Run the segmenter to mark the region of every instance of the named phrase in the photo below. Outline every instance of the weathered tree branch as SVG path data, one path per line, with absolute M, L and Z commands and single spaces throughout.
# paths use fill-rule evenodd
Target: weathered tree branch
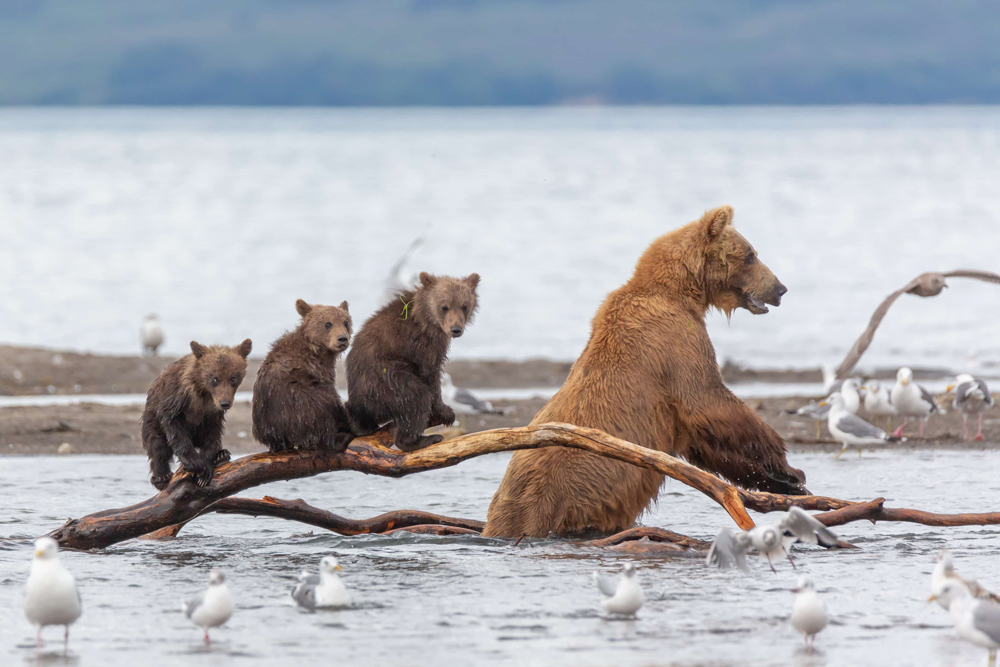
M 182 524 L 207 511 L 234 512 L 240 507 L 247 509 L 247 499 L 225 499 L 248 488 L 275 481 L 295 479 L 337 470 L 352 470 L 395 478 L 449 466 L 489 453 L 557 446 L 574 448 L 655 470 L 702 492 L 723 506 L 742 530 L 754 525 L 745 508 L 763 512 L 786 510 L 793 505 L 812 510 L 836 510 L 824 515 L 828 521 L 852 521 L 860 518 L 930 522 L 934 525 L 967 525 L 971 523 L 1000 523 L 1000 513 L 977 515 L 937 515 L 915 510 L 857 509 L 859 503 L 821 496 L 792 496 L 740 490 L 713 475 L 672 456 L 618 439 L 601 431 L 564 424 L 553 423 L 519 428 L 500 429 L 467 435 L 408 454 L 387 448 L 384 433 L 355 440 L 347 451 L 337 455 L 308 451 L 256 454 L 219 466 L 209 487 L 197 487 L 186 472 L 177 472 L 166 489 L 149 499 L 126 508 L 99 512 L 67 523 L 50 534 L 64 547 L 80 549 L 100 548 L 148 534 L 176 534 Z M 257 504 L 253 511 L 292 519 L 294 514 L 309 518 L 312 525 L 369 526 L 388 525 L 395 513 L 356 523 L 307 505 L 297 506 L 272 499 L 266 513 Z M 475 531 L 480 522 L 437 517 L 455 523 L 413 524 L 406 528 L 414 532 Z
M 836 526 L 859 520 L 870 520 L 873 524 L 880 521 L 908 522 L 934 526 L 951 527 L 973 525 L 991 525 L 1000 524 L 1000 512 L 951 514 L 938 514 L 920 510 L 899 508 L 884 508 L 885 498 L 877 498 L 868 502 L 852 504 L 837 510 L 815 515 L 818 520 L 828 526 Z

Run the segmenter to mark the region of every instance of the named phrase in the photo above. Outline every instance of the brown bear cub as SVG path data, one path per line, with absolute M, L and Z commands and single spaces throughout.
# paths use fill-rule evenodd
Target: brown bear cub
M 391 421 L 396 445 L 403 451 L 413 451 L 441 441 L 441 435 L 424 436 L 423 431 L 430 426 L 454 423 L 456 413 L 441 400 L 441 374 L 451 340 L 462 335 L 477 309 L 476 289 L 481 277 L 474 273 L 464 278 L 439 277 L 421 272 L 420 284 L 415 291 L 405 291 L 369 318 L 359 331 L 346 361 L 349 398 L 347 408 L 355 435 L 369 435 Z
M 152 384 L 149 390 L 142 419 L 143 446 L 150 460 L 151 482 L 157 489 L 164 490 L 171 478 L 170 461 L 175 455 L 186 471 L 192 474 L 200 486 L 206 486 L 211 482 L 215 466 L 230 460 L 230 453 L 222 447 L 225 413 L 233 404 L 234 396 L 246 373 L 248 356 L 252 348 L 252 340 L 246 339 L 238 347 L 205 346 L 193 341 L 190 345 L 192 352 L 169 365 Z
M 300 299 L 296 303 L 296 309 L 303 319 L 296 329 L 285 334 L 274 343 L 258 373 L 254 388 L 252 417 L 254 437 L 272 452 L 294 449 L 319 449 L 336 453 L 344 451 L 353 437 L 345 408 L 336 387 L 336 364 L 339 354 L 349 346 L 352 324 L 346 300 L 338 306 L 311 305 Z

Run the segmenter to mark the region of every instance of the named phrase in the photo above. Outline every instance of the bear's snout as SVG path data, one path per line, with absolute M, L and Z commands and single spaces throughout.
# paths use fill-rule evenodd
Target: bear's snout
M 778 282 L 775 288 L 774 292 L 775 296 L 767 301 L 769 304 L 776 306 L 780 306 L 781 299 L 788 291 L 787 287 L 783 283 Z
M 462 327 L 458 325 L 453 325 L 450 330 L 452 337 L 457 338 L 462 335 L 464 331 Z
M 342 348 L 347 346 L 349 339 L 346 335 L 341 335 L 337 338 L 337 342 Z
M 223 411 L 227 411 L 232 405 L 231 401 L 227 400 L 222 400 L 224 401 L 220 401 L 219 406 Z

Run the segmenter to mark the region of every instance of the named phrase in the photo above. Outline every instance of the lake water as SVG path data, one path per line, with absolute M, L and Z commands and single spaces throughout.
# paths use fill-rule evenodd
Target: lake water
M 209 515 L 188 525 L 174 541 L 130 541 L 97 553 L 63 553 L 62 560 L 78 577 L 85 613 L 72 630 L 69 664 L 102 667 L 172 664 L 207 665 L 571 664 L 578 665 L 982 665 L 986 652 L 955 639 L 946 612 L 926 603 L 930 572 L 938 548 L 952 548 L 960 572 L 1000 591 L 1000 527 L 942 528 L 899 523 L 856 523 L 837 530 L 862 548 L 856 551 L 793 550 L 801 572 L 811 574 L 828 606 L 833 624 L 817 638 L 818 654 L 806 654 L 788 623 L 797 573 L 784 561 L 775 575 L 754 558 L 751 576 L 708 569 L 700 559 L 657 557 L 635 558 L 649 601 L 633 622 L 601 619 L 590 572 L 617 570 L 627 557 L 552 540 L 512 543 L 473 537 L 364 536 L 343 537 L 276 519 Z M 5 498 L 0 530 L 0 664 L 59 664 L 61 629 L 50 628 L 45 653 L 36 656 L 33 631 L 21 613 L 23 586 L 31 556 L 31 539 L 86 513 L 136 502 L 151 495 L 143 457 L 4 458 L 0 467 L 0 495 Z M 996 451 L 895 451 L 835 460 L 833 454 L 792 453 L 791 463 L 808 471 L 812 491 L 854 499 L 887 496 L 890 505 L 948 512 L 993 510 L 986 500 L 997 495 Z M 443 470 L 393 480 L 347 472 L 264 486 L 247 494 L 298 498 L 357 519 L 404 507 L 482 519 L 509 457 L 496 454 Z M 315 568 L 322 554 L 336 553 L 357 603 L 356 609 L 309 614 L 288 605 L 286 594 L 300 568 Z M 729 520 L 719 506 L 678 483 L 669 481 L 645 523 L 708 539 Z M 224 568 L 237 603 L 231 623 L 215 632 L 211 651 L 179 610 L 180 601 L 203 587 L 210 567 Z
M 417 235 L 429 235 L 411 268 L 451 274 L 482 273 L 481 310 L 477 323 L 453 347 L 453 357 L 574 359 L 587 340 L 590 319 L 605 294 L 627 280 L 640 253 L 653 238 L 724 202 L 735 206 L 737 225 L 790 290 L 783 305 L 766 316 L 711 316 L 711 331 L 721 356 L 755 367 L 807 367 L 839 362 L 883 297 L 923 271 L 967 267 L 1000 271 L 1000 108 L 718 108 L 390 110 L 246 109 L 0 109 L 0 341 L 117 353 L 136 351 L 140 317 L 155 310 L 165 319 L 168 353 L 184 352 L 188 340 L 235 343 L 250 335 L 258 352 L 296 321 L 295 298 L 334 304 L 347 299 L 357 322 L 378 306 L 387 270 Z M 886 367 L 904 364 L 974 370 L 1000 364 L 995 332 L 1000 324 L 1000 288 L 955 278 L 949 291 L 932 301 L 905 296 L 893 308 L 862 365 Z

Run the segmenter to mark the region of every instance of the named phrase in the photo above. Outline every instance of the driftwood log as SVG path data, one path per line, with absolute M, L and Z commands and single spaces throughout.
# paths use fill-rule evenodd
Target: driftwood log
M 302 501 L 233 498 L 229 497 L 260 484 L 306 477 L 338 470 L 352 470 L 394 478 L 455 465 L 465 460 L 491 453 L 556 446 L 578 449 L 655 470 L 704 493 L 721 505 L 742 530 L 754 526 L 746 508 L 763 513 L 786 510 L 794 504 L 804 509 L 828 511 L 817 516 L 831 526 L 861 519 L 907 521 L 946 526 L 1000 524 L 1000 513 L 941 515 L 914 510 L 883 508 L 882 499 L 861 503 L 820 496 L 789 496 L 738 489 L 715 476 L 670 455 L 635 445 L 597 430 L 553 423 L 520 428 L 499 429 L 467 435 L 407 454 L 390 448 L 384 433 L 354 440 L 347 451 L 337 454 L 308 451 L 257 454 L 232 461 L 217 468 L 210 486 L 198 487 L 187 473 L 179 471 L 164 490 L 144 501 L 125 508 L 108 510 L 71 520 L 49 534 L 64 547 L 84 550 L 102 548 L 136 537 L 173 535 L 187 522 L 204 513 L 213 512 L 272 516 L 300 521 L 345 534 L 399 530 L 445 534 L 480 532 L 482 523 L 412 511 L 393 512 L 365 521 L 354 521 L 310 506 Z M 631 538 L 672 542 L 683 548 L 703 548 L 703 542 L 661 530 L 637 528 Z

